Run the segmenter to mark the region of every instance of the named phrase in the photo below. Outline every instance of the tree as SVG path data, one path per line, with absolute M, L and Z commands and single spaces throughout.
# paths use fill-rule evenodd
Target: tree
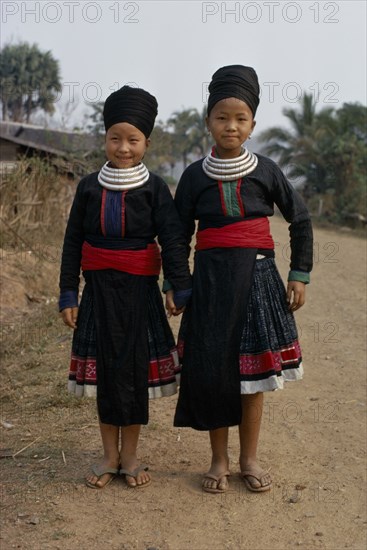
M 151 142 L 146 154 L 147 164 L 150 170 L 157 173 L 163 177 L 167 177 L 167 168 L 170 167 L 171 177 L 174 166 L 177 160 L 174 155 L 174 143 L 173 134 L 167 131 L 166 125 L 165 125 L 159 120 L 155 125 L 155 126 L 151 136 Z
M 311 94 L 304 93 L 300 110 L 290 109 L 284 109 L 283 113 L 290 123 L 290 130 L 277 127 L 273 127 L 261 133 L 259 137 L 260 142 L 266 142 L 264 150 L 267 154 L 276 156 L 281 167 L 288 167 L 287 174 L 290 179 L 302 178 L 306 183 L 308 188 L 321 193 L 326 190 L 327 166 L 322 156 L 321 141 L 325 132 L 325 127 L 329 124 L 333 109 L 325 108 L 317 115 L 316 110 L 316 105 Z
M 87 105 L 92 108 L 93 113 L 86 116 L 86 129 L 96 135 L 104 134 L 105 130 L 104 124 L 103 113 L 104 102 L 98 102 Z
M 193 120 L 193 125 L 190 137 L 191 146 L 193 151 L 197 151 L 200 156 L 203 157 L 209 152 L 210 145 L 209 140 L 209 133 L 207 127 L 206 121 L 207 113 L 207 109 L 205 106 L 200 114 L 198 111 L 195 112 Z
M 293 177 L 303 176 L 303 190 L 305 197 L 309 199 L 316 194 L 333 196 L 333 217 L 338 221 L 349 214 L 356 213 L 366 217 L 365 182 L 367 163 L 366 159 L 367 133 L 366 127 L 367 108 L 357 103 L 346 103 L 339 109 L 325 108 L 316 113 L 316 104 L 312 99 L 312 95 L 304 94 L 300 110 L 286 109 L 282 112 L 289 119 L 291 130 L 275 127 L 271 128 L 260 134 L 260 141 L 266 142 L 265 153 L 276 156 L 279 163 L 283 168 L 288 166 L 288 176 Z
M 172 131 L 173 137 L 173 155 L 177 158 L 181 158 L 183 163 L 183 168 L 186 168 L 188 161 L 188 155 L 195 149 L 194 141 L 195 131 L 198 127 L 198 113 L 196 109 L 187 109 L 180 111 L 175 111 L 168 120 L 168 128 Z
M 367 108 L 357 103 L 347 103 L 334 112 L 330 123 L 324 133 L 324 138 L 322 144 L 323 157 L 328 168 L 328 188 L 332 188 L 335 193 L 335 211 L 345 217 L 357 213 L 367 218 L 366 191 L 367 157 Z
M 58 61 L 53 58 L 50 51 L 41 52 L 36 44 L 30 45 L 26 42 L 13 45 L 9 44 L 4 46 L 0 53 L 0 77 L 1 91 L 0 98 L 2 105 L 2 120 L 10 120 L 19 122 L 24 121 L 29 122 L 32 114 L 39 109 L 51 114 L 55 111 L 54 104 L 57 99 L 57 94 L 62 90 Z

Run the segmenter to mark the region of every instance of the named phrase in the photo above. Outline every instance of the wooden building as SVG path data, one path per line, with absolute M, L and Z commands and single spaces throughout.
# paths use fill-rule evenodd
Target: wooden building
M 8 170 L 15 166 L 18 159 L 25 156 L 38 156 L 45 158 L 61 172 L 72 178 L 82 174 L 90 156 L 102 146 L 101 139 L 94 135 L 72 132 L 54 130 L 20 122 L 0 121 L 0 171 Z

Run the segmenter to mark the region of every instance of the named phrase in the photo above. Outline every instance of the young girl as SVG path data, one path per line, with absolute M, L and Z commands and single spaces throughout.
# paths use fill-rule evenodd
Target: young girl
M 273 161 L 263 156 L 250 153 L 241 145 L 250 137 L 255 125 L 254 119 L 259 100 L 259 87 L 256 73 L 252 68 L 236 65 L 221 68 L 214 74 L 209 87 L 207 126 L 215 143 L 210 155 L 188 167 L 183 174 L 177 189 L 175 200 L 189 244 L 198 220 L 192 299 L 183 316 L 179 337 L 182 359 L 181 388 L 174 422 L 176 426 L 189 426 L 198 430 L 209 430 L 212 453 L 211 467 L 203 480 L 203 489 L 208 492 L 224 492 L 228 487 L 229 465 L 227 447 L 229 426 L 239 425 L 241 477 L 250 491 L 265 491 L 271 488 L 271 476 L 258 465 L 256 456 L 263 403 L 263 392 L 282 388 L 284 380 L 297 380 L 302 378 L 301 354 L 293 314 L 305 302 L 305 288 L 312 265 L 312 230 L 309 215 L 302 200 Z M 268 217 L 274 214 L 274 202 L 290 225 L 291 267 L 286 292 L 274 262 L 274 243 L 269 231 Z M 174 306 L 170 291 L 167 297 L 168 308 Z
M 74 329 L 69 389 L 79 395 L 91 395 L 97 386 L 97 403 L 104 454 L 101 464 L 93 468 L 86 480 L 88 487 L 101 488 L 107 485 L 117 473 L 123 474 L 128 485 L 132 487 L 145 487 L 151 482 L 146 466 L 138 464 L 137 449 L 140 427 L 148 422 L 148 398 L 175 394 L 177 366 L 175 345 L 166 317 L 157 281 L 161 265 L 160 253 L 155 239 L 156 235 L 161 246 L 164 272 L 174 286 L 176 303 L 189 294 L 191 283 L 182 228 L 169 190 L 163 180 L 148 171 L 142 162 L 157 113 L 157 102 L 153 96 L 141 89 L 125 86 L 107 97 L 103 113 L 106 132 L 105 149 L 108 161 L 99 172 L 93 173 L 82 179 L 78 186 L 66 230 L 62 259 L 60 282 L 60 310 L 64 323 Z M 78 310 L 78 295 L 80 266 L 86 282 Z M 171 313 L 177 313 L 174 305 Z

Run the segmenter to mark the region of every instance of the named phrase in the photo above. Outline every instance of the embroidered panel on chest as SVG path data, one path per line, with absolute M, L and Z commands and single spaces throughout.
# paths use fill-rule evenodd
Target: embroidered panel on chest
M 125 224 L 126 210 L 125 199 L 127 191 L 111 191 L 104 188 L 102 192 L 101 211 L 100 218 L 101 216 L 101 229 L 104 236 L 124 237 L 125 233 Z
M 224 182 L 220 181 L 218 182 L 220 194 L 223 215 L 233 217 L 239 216 L 244 217 L 244 207 L 240 192 L 241 184 L 242 180 Z

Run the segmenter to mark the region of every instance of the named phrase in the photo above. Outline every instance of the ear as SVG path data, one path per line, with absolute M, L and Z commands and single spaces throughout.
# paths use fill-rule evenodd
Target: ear
M 150 138 L 147 138 L 145 142 L 146 148 L 148 148 L 150 146 L 151 140 Z
M 253 131 L 256 125 L 256 121 L 254 120 L 253 119 L 252 126 L 252 131 Z

